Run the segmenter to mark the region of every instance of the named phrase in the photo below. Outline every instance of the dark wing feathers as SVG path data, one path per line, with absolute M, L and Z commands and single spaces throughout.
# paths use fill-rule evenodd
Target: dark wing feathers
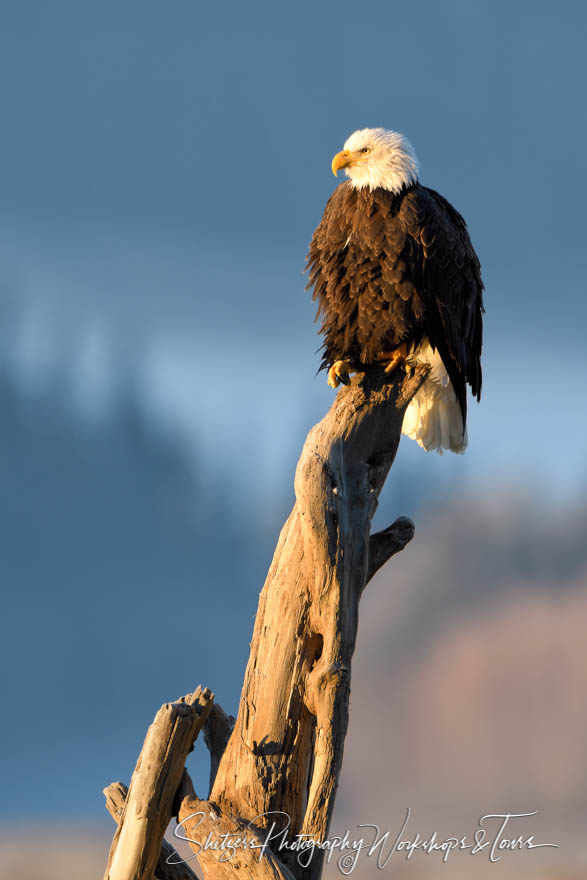
M 330 366 L 336 359 L 346 358 L 358 366 L 371 364 L 381 351 L 390 350 L 404 341 L 419 343 L 425 336 L 438 350 L 448 371 L 464 415 L 466 411 L 465 382 L 478 399 L 481 391 L 482 285 L 479 262 L 470 241 L 464 219 L 442 196 L 432 190 L 416 185 L 396 195 L 382 189 L 356 191 L 349 182 L 338 185 L 328 201 L 322 219 L 313 236 L 307 260 L 308 285 L 318 303 L 318 319 L 325 338 L 322 367 Z
M 431 204 L 429 212 L 436 220 L 436 238 L 431 246 L 425 244 L 421 230 L 420 239 L 424 247 L 424 282 L 436 309 L 431 314 L 433 333 L 429 340 L 441 350 L 443 340 L 462 377 L 471 387 L 473 395 L 479 400 L 481 390 L 482 378 L 480 359 L 482 342 L 482 296 L 483 286 L 479 261 L 470 241 L 465 221 L 449 202 L 433 190 L 426 189 L 425 193 Z

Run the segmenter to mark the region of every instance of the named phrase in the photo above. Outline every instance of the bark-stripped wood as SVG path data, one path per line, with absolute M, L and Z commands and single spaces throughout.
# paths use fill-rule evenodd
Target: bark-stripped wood
M 299 860 L 299 852 L 280 845 L 286 840 L 291 847 L 299 836 L 319 842 L 327 840 L 348 722 L 351 660 L 357 633 L 359 599 L 367 582 L 388 558 L 403 549 L 413 536 L 414 526 L 405 516 L 371 537 L 370 530 L 379 495 L 397 451 L 405 409 L 427 375 L 428 367 L 418 367 L 414 373 L 391 382 L 379 369 L 354 378 L 350 386 L 340 390 L 327 416 L 309 432 L 298 464 L 295 479 L 296 504 L 282 530 L 264 588 L 261 593 L 237 721 L 218 709 L 209 718 L 205 738 L 211 754 L 211 790 L 208 800 L 199 799 L 182 764 L 211 704 L 210 699 L 190 731 L 172 743 L 171 731 L 183 717 L 180 709 L 169 719 L 169 706 L 163 707 L 148 734 L 131 785 L 106 874 L 107 880 L 151 880 L 173 801 L 177 805 L 180 828 L 196 855 L 207 880 L 232 880 L 237 876 L 259 880 L 320 880 L 324 853 L 316 849 L 311 860 Z M 162 736 L 152 731 L 158 724 L 164 726 L 167 749 L 161 749 Z M 131 829 L 125 838 L 126 815 L 134 802 Z M 147 827 L 156 834 L 149 842 L 146 838 Z M 161 779 L 165 780 L 165 795 L 161 793 Z M 149 767 L 143 779 L 142 762 Z
M 372 535 L 369 542 L 369 560 L 366 584 L 385 563 L 389 558 L 402 550 L 413 538 L 415 529 L 413 523 L 408 517 L 402 516 L 397 519 L 387 528 Z
M 402 549 L 413 535 L 413 525 L 403 518 L 371 539 L 372 561 L 369 557 L 370 526 L 380 492 L 397 450 L 405 408 L 425 377 L 427 368 L 420 368 L 411 376 L 391 384 L 379 371 L 355 378 L 351 386 L 340 390 L 327 416 L 309 432 L 295 476 L 296 504 L 281 533 L 260 601 L 236 725 L 221 759 L 208 803 L 186 796 L 179 812 L 180 821 L 212 804 L 215 818 L 212 823 L 204 817 L 193 836 L 201 842 L 210 830 L 219 837 L 222 828 L 233 831 L 232 823 L 253 822 L 262 836 L 272 827 L 273 817 L 266 815 L 279 810 L 289 817 L 288 841 L 293 843 L 299 833 L 323 842 L 327 837 L 347 729 L 351 662 L 357 631 L 359 597 L 367 581 L 388 557 Z M 317 880 L 321 873 L 323 856 L 317 850 L 309 866 L 301 867 L 296 853 L 273 844 L 278 862 L 300 880 Z M 209 880 L 230 874 L 230 860 L 221 867 L 216 852 L 200 853 L 199 862 Z M 256 852 L 239 849 L 239 866 L 257 878 Z
M 196 795 L 189 774 L 185 770 L 178 794 L 178 800 L 181 804 L 178 817 L 181 826 L 175 832 L 190 843 L 206 876 L 218 880 L 233 880 L 240 877 L 251 878 L 255 880 L 296 880 L 289 870 L 276 856 L 271 848 L 265 845 L 267 836 L 252 823 L 227 813 L 210 800 L 201 800 Z M 207 840 L 211 840 L 211 848 L 207 848 Z
M 163 838 L 160 853 L 154 874 L 156 880 L 199 880 L 186 862 L 180 861 L 175 849 Z M 106 798 L 106 808 L 118 826 L 122 815 L 129 787 L 120 782 L 114 782 L 104 789 L 104 794 Z
M 118 827 L 110 851 L 104 880 L 152 880 L 161 852 L 163 837 L 173 813 L 174 802 L 183 773 L 186 758 L 211 709 L 213 696 L 209 690 L 198 687 L 193 693 L 174 703 L 163 704 L 148 731 L 133 774 Z

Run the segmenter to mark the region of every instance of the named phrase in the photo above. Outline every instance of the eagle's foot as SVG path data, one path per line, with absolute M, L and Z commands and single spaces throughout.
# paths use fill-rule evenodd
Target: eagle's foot
M 407 361 L 408 353 L 408 346 L 403 344 L 389 352 L 380 352 L 377 359 L 380 363 L 385 364 L 385 373 L 392 373 L 399 366 L 403 366 L 408 375 L 412 372 L 413 366 Z
M 348 361 L 344 360 L 336 360 L 328 371 L 328 385 L 335 389 L 341 384 L 348 385 L 350 382 L 350 365 Z

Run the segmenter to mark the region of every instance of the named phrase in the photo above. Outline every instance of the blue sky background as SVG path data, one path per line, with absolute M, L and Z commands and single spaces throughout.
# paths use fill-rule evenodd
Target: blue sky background
M 318 338 L 302 272 L 307 245 L 333 186 L 330 159 L 354 128 L 382 125 L 408 134 L 422 163 L 422 182 L 442 192 L 465 216 L 482 263 L 486 285 L 485 389 L 480 407 L 470 406 L 470 448 L 465 457 L 427 455 L 404 440 L 380 516 L 427 513 L 454 495 L 477 498 L 514 490 L 529 498 L 537 517 L 577 504 L 586 489 L 585 222 L 584 6 L 578 3 L 432 2 L 226 3 L 57 0 L 45 3 L 0 1 L 0 80 L 2 115 L 0 143 L 0 389 L 4 414 L 0 440 L 0 579 L 4 608 L 3 662 L 7 701 L 32 700 L 50 733 L 12 740 L 12 730 L 1 733 L 6 818 L 23 815 L 31 804 L 18 784 L 26 768 L 47 792 L 42 807 L 53 815 L 102 816 L 101 787 L 114 778 L 128 779 L 144 731 L 159 704 L 203 681 L 230 711 L 236 707 L 257 598 L 278 530 L 292 500 L 293 467 L 307 430 L 332 400 L 322 375 L 316 378 Z M 223 643 L 216 642 L 214 621 L 222 619 Z

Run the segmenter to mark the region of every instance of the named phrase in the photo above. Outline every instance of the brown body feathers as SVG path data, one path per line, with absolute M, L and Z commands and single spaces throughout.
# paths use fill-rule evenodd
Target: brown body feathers
M 444 198 L 434 191 L 416 183 L 395 194 L 385 189 L 357 189 L 348 181 L 334 189 L 310 244 L 307 269 L 324 337 L 322 368 L 327 368 L 337 360 L 349 360 L 356 369 L 374 363 L 379 353 L 392 350 L 404 342 L 419 344 L 425 338 L 438 350 L 449 375 L 463 414 L 463 425 L 466 417 L 466 384 L 470 385 L 473 395 L 479 399 L 482 379 L 480 359 L 482 339 L 482 284 L 479 261 L 471 244 L 464 219 Z

